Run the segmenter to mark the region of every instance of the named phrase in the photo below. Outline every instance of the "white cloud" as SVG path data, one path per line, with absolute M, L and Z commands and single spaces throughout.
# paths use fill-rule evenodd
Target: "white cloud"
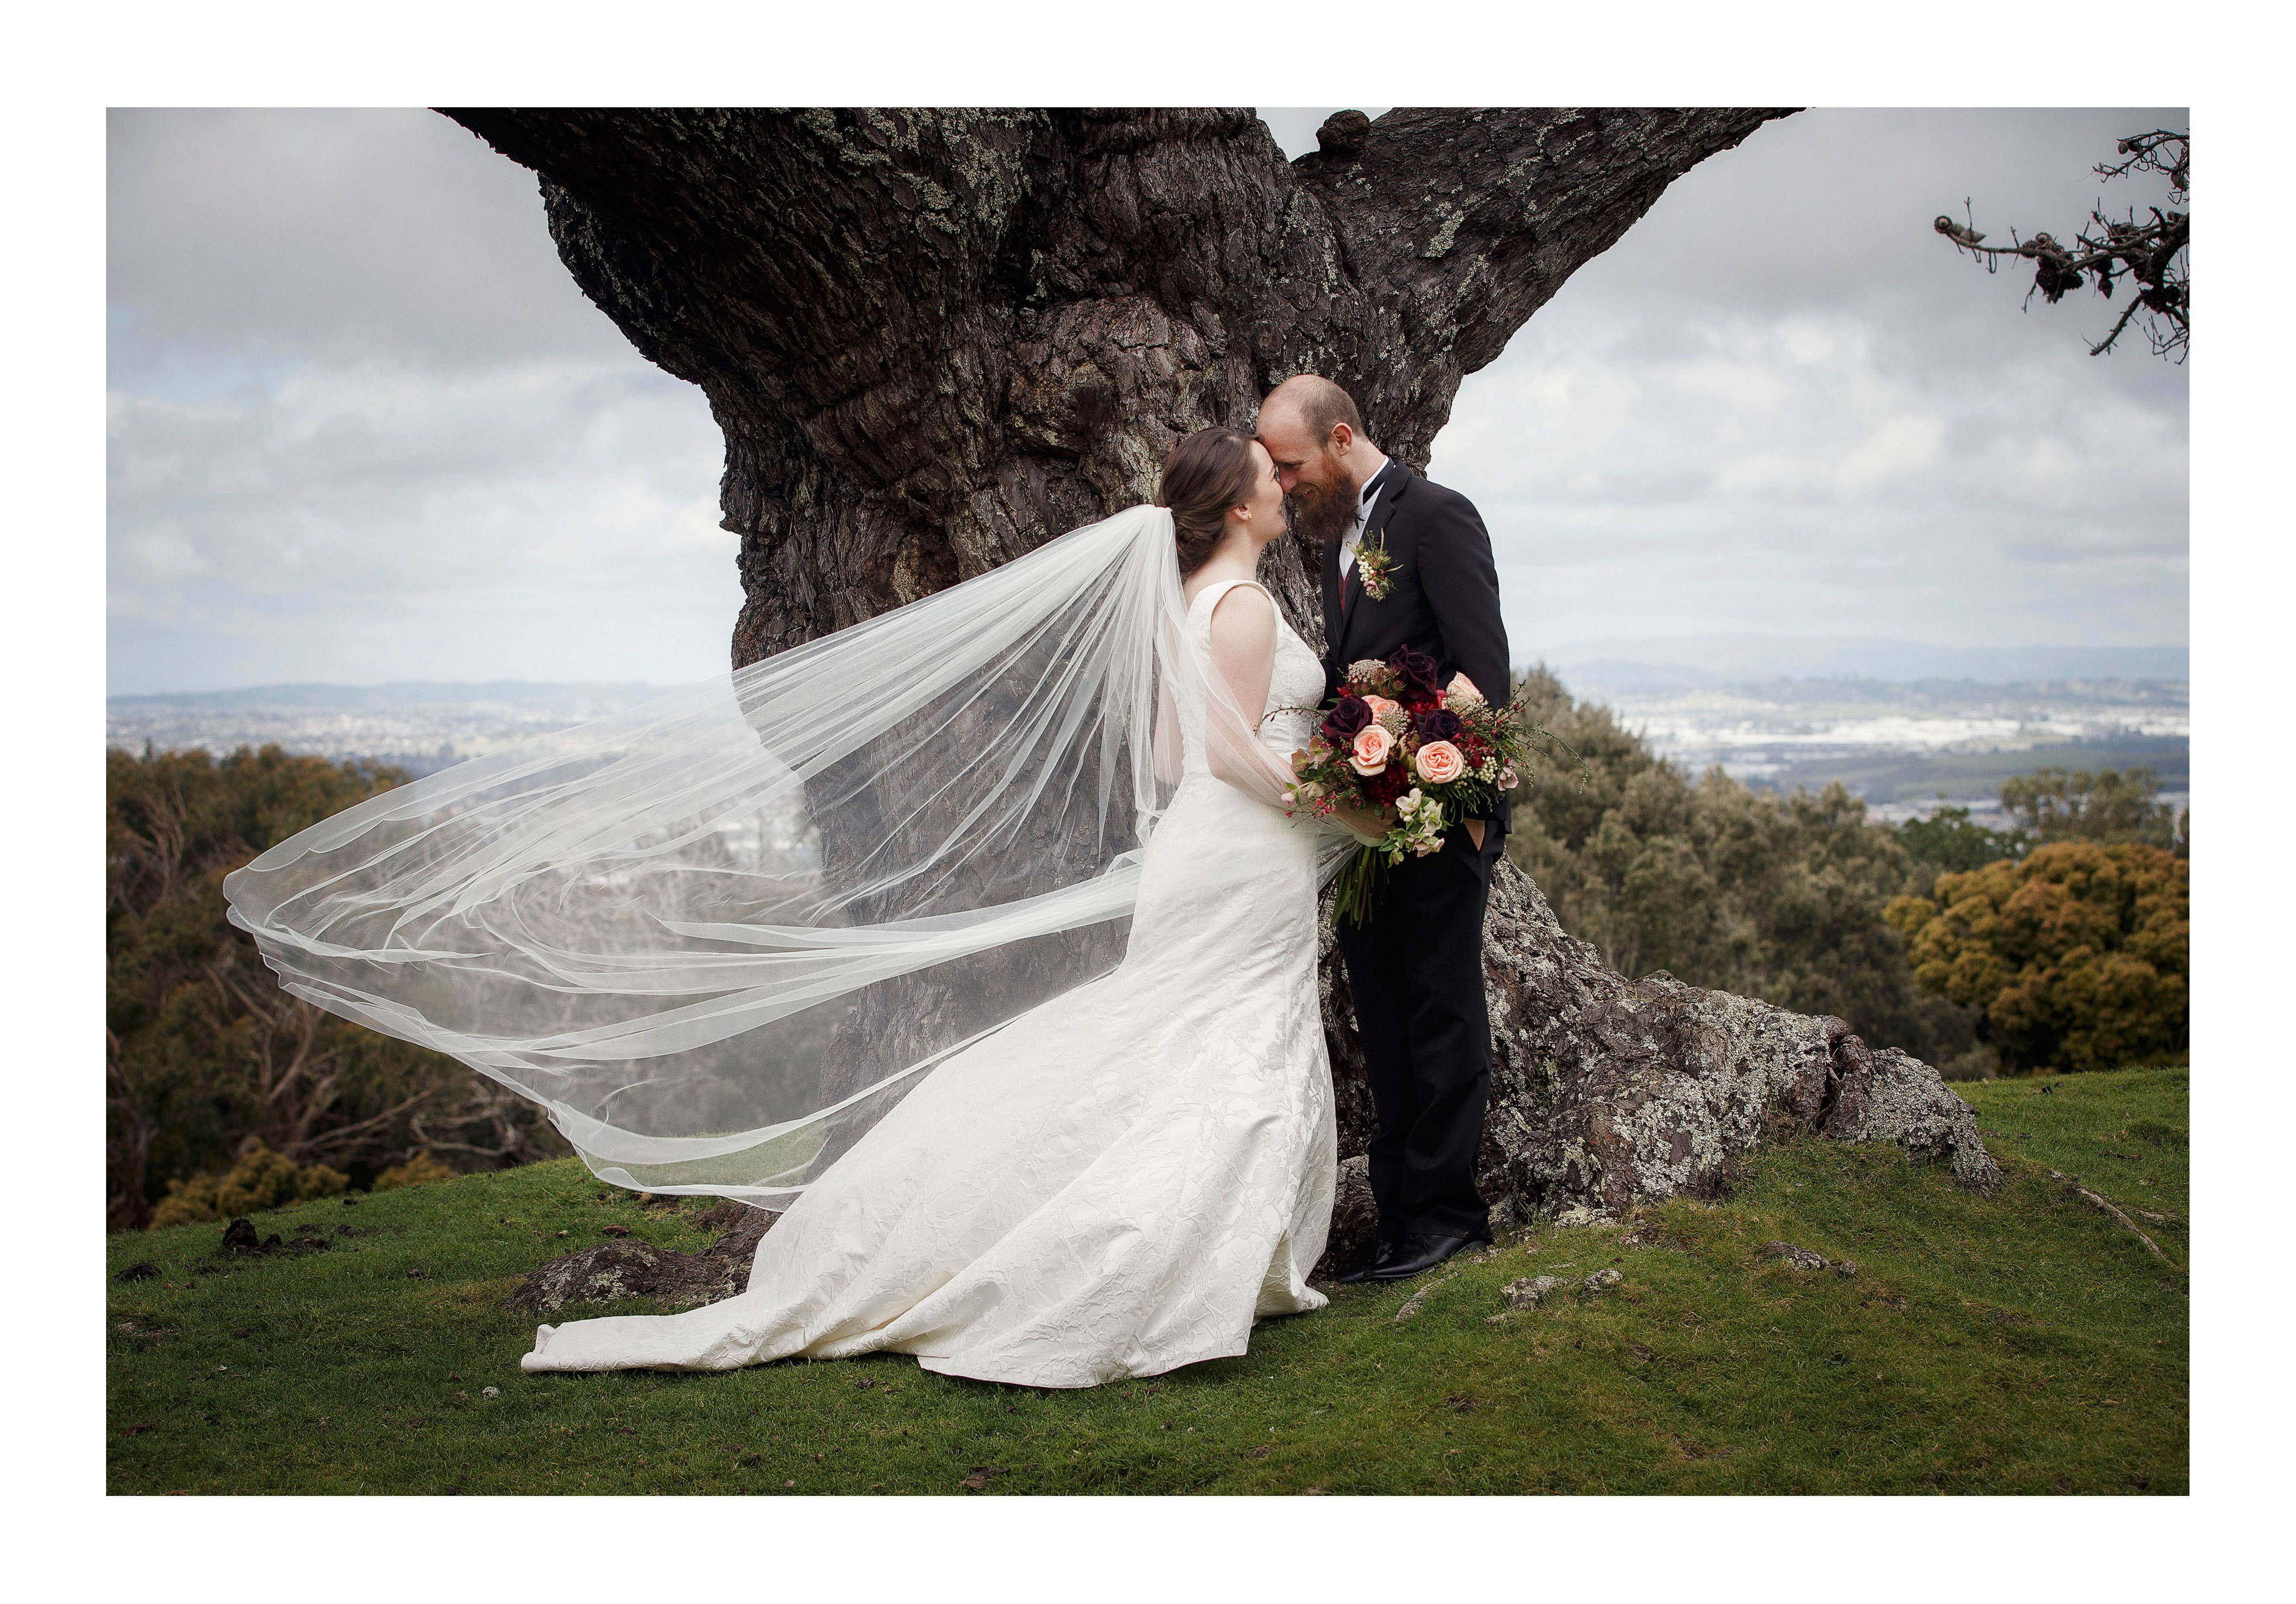
M 1526 659 L 1573 642 L 1766 628 L 1810 639 L 1864 632 L 1948 645 L 2180 642 L 2185 638 L 2185 439 L 2182 411 L 2095 384 L 2079 351 L 2038 350 L 2005 366 L 1989 349 L 1958 365 L 1907 350 L 1898 331 L 1860 309 L 1795 307 L 1767 317 L 1626 289 L 1558 301 L 1525 330 L 1498 363 L 1466 381 L 1430 472 L 1475 500 L 1495 535 L 1515 654 Z
M 2185 375 L 2137 349 L 2087 358 L 2104 302 L 2019 311 L 2022 282 L 1978 273 L 1929 231 L 1929 217 L 1974 194 L 1980 225 L 2065 228 L 2100 192 L 2087 168 L 2123 130 L 2180 116 L 2144 111 L 1810 111 L 1767 127 L 1673 184 L 1619 244 L 1582 268 L 1493 365 L 1466 380 L 1431 471 L 1476 500 L 1495 533 L 1517 657 L 1578 641 L 1759 630 L 1794 639 L 1871 633 L 1945 644 L 2182 642 L 2187 602 Z M 723 669 L 740 597 L 734 537 L 716 527 L 722 440 L 699 393 L 645 364 L 575 287 L 548 240 L 533 176 L 433 112 L 114 111 L 110 124 L 110 665 L 114 691 L 187 689 L 294 679 L 694 678 Z M 1266 114 L 1296 155 L 1328 109 Z
M 201 572 L 209 565 L 176 525 L 165 522 L 130 538 L 128 547 L 147 578 L 162 581 L 175 580 Z
M 315 356 L 383 353 L 432 367 L 479 365 L 541 355 L 615 359 L 627 349 L 611 320 L 586 302 L 562 267 L 545 226 L 537 179 L 438 112 L 406 110 L 113 110 L 108 117 L 108 290 L 112 368 L 181 385 L 213 382 L 216 372 L 277 372 Z
M 116 397 L 111 411 L 114 691 L 299 679 L 482 678 L 690 680 L 722 669 L 740 594 L 734 567 L 736 538 L 718 527 L 718 437 L 698 392 L 632 359 L 627 363 L 529 363 L 440 372 L 371 358 L 341 368 L 316 363 L 296 370 L 272 392 L 235 404 Z

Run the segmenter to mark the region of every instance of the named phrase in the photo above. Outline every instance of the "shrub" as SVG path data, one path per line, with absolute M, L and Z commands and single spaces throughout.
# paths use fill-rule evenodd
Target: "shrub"
M 1545 667 L 1524 675 L 1531 719 L 1561 735 L 1585 761 L 1557 756 L 1535 764 L 1514 798 L 1509 855 L 1537 882 L 1562 925 L 1630 977 L 1663 970 L 1689 983 L 1759 998 L 1800 1012 L 1839 1015 L 1873 1045 L 1902 1047 L 1961 1080 L 2053 1065 L 2085 1068 L 2172 1058 L 2186 1050 L 2186 858 L 2191 822 L 2157 801 L 2158 776 L 2149 768 L 2091 773 L 2047 769 L 2004 783 L 2001 798 L 2015 825 L 1988 830 L 1956 807 L 1891 829 L 1867 822 L 1863 803 L 1840 785 L 1785 797 L 1751 790 L 1716 767 L 1695 780 L 1659 757 L 1605 706 L 1576 701 Z
M 1905 820 L 1895 828 L 1899 840 L 1917 864 L 1927 866 L 1931 873 L 1970 872 L 1992 862 L 2021 857 L 2033 843 L 2022 830 L 1997 831 L 1972 822 L 1968 807 L 1939 807 L 1926 817 Z
M 450 1060 L 325 1013 L 283 990 L 246 934 L 227 923 L 221 880 L 274 843 L 404 780 L 398 771 L 291 755 L 271 745 L 216 759 L 204 750 L 135 756 L 116 749 L 107 755 L 107 934 L 108 1224 L 114 1230 L 144 1225 L 167 1183 L 226 1170 L 248 1137 L 301 1165 L 330 1164 L 361 1177 L 414 1150 L 434 1149 L 497 1165 L 565 1150 L 539 1109 Z
M 373 1191 L 381 1191 L 454 1179 L 457 1173 L 426 1151 L 402 1164 L 384 1170 L 378 1174 L 373 1184 Z
M 2173 1058 L 2188 1051 L 2189 863 L 2173 853 L 2150 844 L 2062 841 L 2038 847 L 2024 860 L 1937 878 L 1931 897 L 1898 897 L 1885 911 L 1889 921 L 1906 940 L 1916 981 L 1929 991 L 1983 1011 L 1983 1031 L 2008 1068 L 2099 1069 Z
M 1901 938 L 1881 917 L 1890 899 L 1935 878 L 1920 871 L 1897 831 L 1866 821 L 1864 803 L 1839 784 L 1786 796 L 1752 790 L 1715 767 L 1696 781 L 1657 756 L 1604 705 L 1576 702 L 1550 671 L 1538 667 L 1526 676 L 1533 719 L 1570 743 L 1585 765 L 1561 755 L 1534 765 L 1513 801 L 1509 855 L 1536 881 L 1563 928 L 1629 977 L 1661 970 L 1687 983 L 1759 998 L 1800 1012 L 1840 1016 L 1872 1045 L 1898 1047 L 1938 1064 L 1973 1045 L 1974 1015 L 1915 986 Z
M 221 1176 L 204 1173 L 185 1180 L 170 1180 L 166 1196 L 152 1211 L 152 1227 L 232 1219 L 317 1198 L 341 1195 L 348 1187 L 348 1176 L 321 1165 L 301 1166 L 266 1147 L 259 1139 L 250 1138 L 234 1166 Z
M 2021 822 L 2021 832 L 2043 841 L 2085 840 L 2107 845 L 2137 841 L 2189 855 L 2190 809 L 2179 815 L 2169 805 L 2155 800 L 2160 789 L 2158 773 L 2148 765 L 2120 771 L 2108 769 L 2094 773 L 2050 766 L 2003 782 L 1999 795 L 2004 810 Z

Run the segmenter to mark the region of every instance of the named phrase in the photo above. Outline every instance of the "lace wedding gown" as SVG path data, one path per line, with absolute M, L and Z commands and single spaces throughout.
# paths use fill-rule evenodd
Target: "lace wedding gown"
M 1116 970 L 1043 1003 L 942 1064 L 795 1202 L 761 1241 L 744 1294 L 673 1316 L 604 1318 L 541 1328 L 525 1370 L 729 1369 L 787 1357 L 833 1358 L 890 1349 L 945 1374 L 1040 1387 L 1082 1387 L 1245 1352 L 1253 1321 L 1324 1306 L 1304 1279 L 1324 1249 L 1332 1200 L 1336 1131 L 1316 986 L 1316 830 L 1224 782 L 1207 765 L 1203 710 L 1179 699 L 1184 776 L 1146 850 L 1127 954 Z M 1322 665 L 1280 617 L 1267 709 L 1312 707 L 1323 692 Z M 1208 678 L 1211 612 L 1234 581 L 1208 585 L 1186 611 L 1182 651 Z M 1267 717 L 1259 737 L 1280 760 L 1307 742 L 1312 714 L 1293 711 Z

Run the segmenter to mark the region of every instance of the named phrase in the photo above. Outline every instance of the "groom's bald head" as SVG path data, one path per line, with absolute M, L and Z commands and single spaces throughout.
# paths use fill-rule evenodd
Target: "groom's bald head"
M 1260 424 L 1264 431 L 1272 416 L 1281 424 L 1298 422 L 1311 441 L 1328 445 L 1335 429 L 1343 424 L 1359 439 L 1364 434 L 1360 414 L 1350 395 L 1340 385 L 1320 375 L 1302 374 L 1283 381 L 1264 398 L 1260 411 Z
M 1295 528 L 1312 539 L 1333 540 L 1353 524 L 1358 490 L 1383 458 L 1365 435 L 1358 410 L 1348 391 L 1326 378 L 1308 373 L 1285 380 L 1265 397 L 1258 418 L 1257 437 L 1272 457 L 1281 486 L 1292 504 Z

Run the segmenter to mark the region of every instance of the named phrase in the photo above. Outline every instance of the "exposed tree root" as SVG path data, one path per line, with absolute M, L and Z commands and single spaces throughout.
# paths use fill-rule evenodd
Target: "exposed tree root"
M 2103 1196 L 2059 1171 L 2053 1169 L 2048 1172 L 2052 1179 L 2063 1184 L 2078 1197 L 2118 1222 L 2138 1239 L 2153 1255 L 2179 1273 L 2185 1273 L 2183 1267 L 2175 1264 L 2145 1232 L 2142 1231 L 2128 1215 Z

